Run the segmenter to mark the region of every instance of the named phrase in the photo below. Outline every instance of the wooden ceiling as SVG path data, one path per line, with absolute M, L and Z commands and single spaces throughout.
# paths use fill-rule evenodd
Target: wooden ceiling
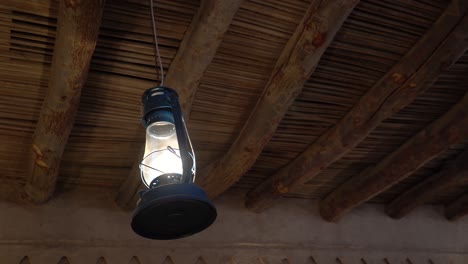
M 157 30 L 166 78 L 165 85 L 176 89 L 179 93 L 197 158 L 197 181 L 213 198 L 225 192 L 240 192 L 246 195 L 246 206 L 258 212 L 273 206 L 283 197 L 321 199 L 321 213 L 325 220 L 334 221 L 363 202 L 386 203 L 389 216 L 400 218 L 422 203 L 446 204 L 446 216 L 453 220 L 468 213 L 468 172 L 467 168 L 468 124 L 468 2 L 461 0 L 339 0 L 321 1 L 309 0 L 269 1 L 248 0 L 222 1 L 156 0 L 155 5 Z M 144 90 L 158 84 L 148 0 L 71 1 L 33 0 L 29 2 L 6 0 L 0 3 L 0 134 L 1 198 L 42 204 L 52 197 L 56 188 L 63 189 L 86 187 L 97 188 L 115 193 L 117 204 L 124 208 L 133 208 L 140 185 L 137 165 L 144 142 L 144 131 L 140 123 L 140 97 Z

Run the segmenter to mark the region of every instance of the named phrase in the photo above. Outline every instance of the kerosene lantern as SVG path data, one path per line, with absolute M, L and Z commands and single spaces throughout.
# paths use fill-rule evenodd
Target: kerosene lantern
M 143 109 L 142 123 L 146 130 L 146 141 L 144 157 L 140 164 L 141 179 L 147 189 L 140 192 L 140 200 L 132 220 L 132 228 L 138 234 L 146 238 L 163 240 L 181 238 L 197 233 L 205 229 L 213 223 L 217 215 L 215 207 L 207 197 L 203 189 L 194 184 L 196 168 L 195 155 L 189 138 L 176 91 L 170 88 L 159 86 L 145 91 L 142 97 Z

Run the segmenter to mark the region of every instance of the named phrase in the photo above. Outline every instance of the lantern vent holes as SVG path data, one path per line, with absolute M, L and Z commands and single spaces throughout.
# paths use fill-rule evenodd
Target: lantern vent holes
M 160 91 L 158 92 L 152 93 L 151 96 L 153 97 L 159 95 L 164 95 L 164 92 Z
M 159 123 L 160 124 L 171 123 L 174 127 L 175 130 L 175 122 L 173 117 L 173 113 L 168 109 L 170 108 L 165 108 L 163 109 L 158 109 L 148 112 L 145 116 L 143 120 L 144 120 L 144 127 L 148 127 L 155 124 Z

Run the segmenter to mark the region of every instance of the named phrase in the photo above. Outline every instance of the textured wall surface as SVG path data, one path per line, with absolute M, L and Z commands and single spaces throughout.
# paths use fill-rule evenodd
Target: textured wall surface
M 296 199 L 287 199 L 280 205 L 262 214 L 255 214 L 244 209 L 240 197 L 226 196 L 216 200 L 219 216 L 214 225 L 204 232 L 188 238 L 174 241 L 152 241 L 141 238 L 133 234 L 129 225 L 131 214 L 114 208 L 110 194 L 97 191 L 79 190 L 59 195 L 46 205 L 39 207 L 24 207 L 4 202 L 0 202 L 0 263 L 48 263 L 113 263 L 119 264 L 136 263 L 267 263 L 336 263 L 392 263 L 425 263 L 468 263 L 468 218 L 453 223 L 445 220 L 437 207 L 423 207 L 401 220 L 394 220 L 384 215 L 382 205 L 366 205 L 357 209 L 338 223 L 326 223 L 318 216 L 316 202 Z

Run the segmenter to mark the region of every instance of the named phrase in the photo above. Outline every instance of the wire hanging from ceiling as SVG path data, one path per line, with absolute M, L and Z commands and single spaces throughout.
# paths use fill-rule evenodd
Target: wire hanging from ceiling
M 164 71 L 160 54 L 159 46 L 158 44 L 157 31 L 155 19 L 153 3 L 153 0 L 149 0 L 150 4 L 151 16 L 152 21 L 153 37 L 156 55 L 155 61 L 156 63 L 155 67 L 156 71 L 156 74 L 158 74 L 158 63 L 159 65 L 160 82 L 160 86 L 164 86 Z

